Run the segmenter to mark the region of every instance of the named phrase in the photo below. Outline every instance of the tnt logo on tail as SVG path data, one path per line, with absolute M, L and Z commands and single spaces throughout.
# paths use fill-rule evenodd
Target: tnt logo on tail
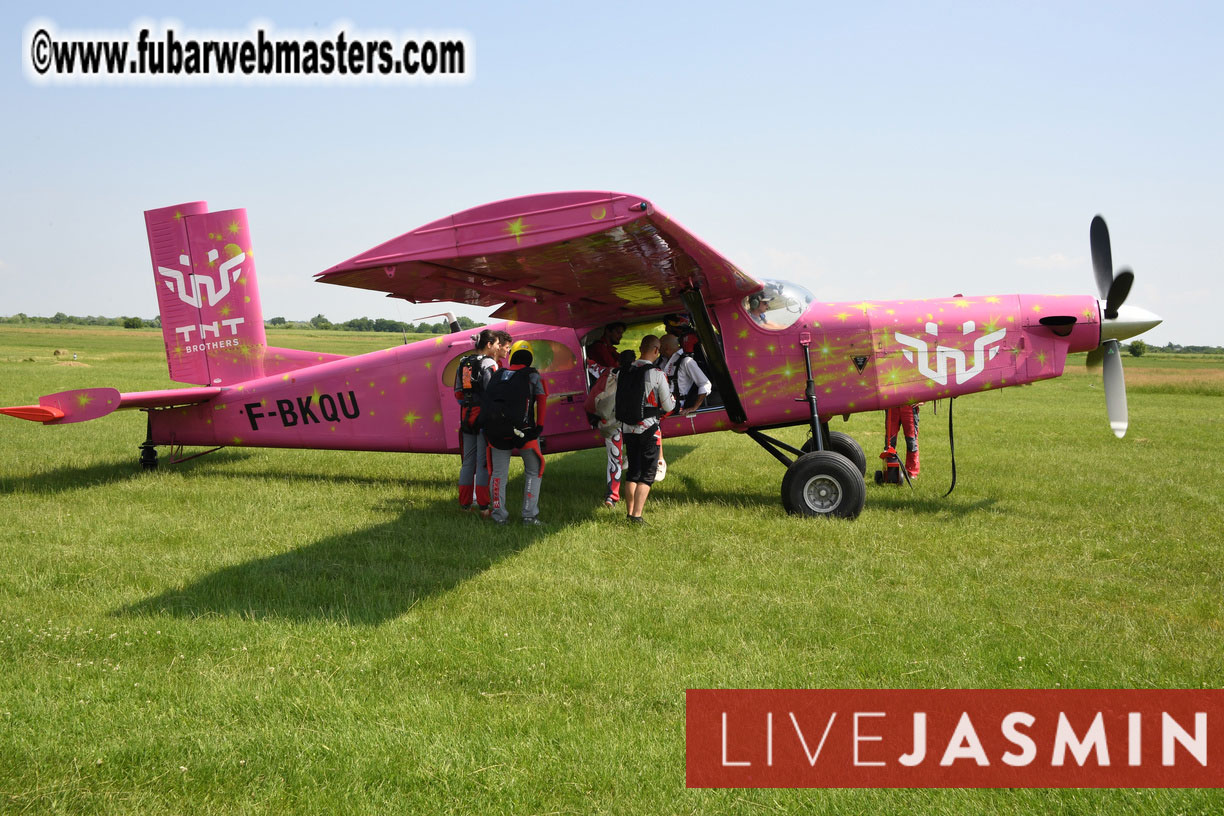
M 974 362 L 972 366 L 967 366 L 966 354 L 963 350 L 940 345 L 935 346 L 935 366 L 931 368 L 928 342 L 896 331 L 895 337 L 898 342 L 909 347 L 902 352 L 908 362 L 914 362 L 916 351 L 918 371 L 924 376 L 942 385 L 948 385 L 948 360 L 953 361 L 955 383 L 960 385 L 982 373 L 988 360 L 993 360 L 1000 349 L 1000 345 L 993 345 L 1001 342 L 1006 337 L 1006 329 L 1001 329 L 974 339 Z M 975 321 L 966 321 L 962 326 L 963 335 L 971 335 L 976 329 Z M 938 327 L 933 321 L 925 325 L 926 333 L 938 338 Z
M 246 254 L 233 244 L 228 244 L 225 248 L 232 256 L 220 265 L 220 286 L 216 285 L 210 275 L 189 274 L 190 292 L 185 282 L 185 274 L 182 270 L 158 266 L 157 270 L 160 275 L 171 279 L 164 282 L 165 286 L 185 303 L 198 309 L 202 307 L 201 288 L 207 296 L 207 305 L 214 306 L 228 295 L 231 289 L 231 282 L 237 282 L 242 273 L 241 265 L 246 259 Z M 210 265 L 214 264 L 220 255 L 214 248 L 207 253 Z M 178 261 L 181 265 L 190 269 L 190 258 L 185 254 L 181 254 Z
M 171 379 L 181 382 L 209 385 L 222 385 L 263 377 L 266 342 L 260 305 L 254 257 L 245 211 L 238 209 L 208 213 L 206 202 L 193 202 L 146 211 L 145 218 Z

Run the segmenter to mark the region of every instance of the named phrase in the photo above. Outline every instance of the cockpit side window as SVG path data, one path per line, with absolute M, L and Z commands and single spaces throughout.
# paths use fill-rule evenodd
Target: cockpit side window
M 762 329 L 769 330 L 779 330 L 791 327 L 812 302 L 813 296 L 809 291 L 799 285 L 783 281 L 771 280 L 764 280 L 764 290 L 744 298 L 743 307 L 753 324 Z

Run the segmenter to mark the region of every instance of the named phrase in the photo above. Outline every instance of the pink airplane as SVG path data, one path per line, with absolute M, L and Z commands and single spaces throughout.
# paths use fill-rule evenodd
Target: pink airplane
M 662 420 L 666 438 L 724 430 L 745 432 L 786 465 L 781 501 L 792 514 L 855 518 L 864 505 L 866 457 L 852 437 L 827 429 L 831 417 L 1021 385 L 1061 375 L 1068 353 L 1088 351 L 1102 359 L 1110 425 L 1119 438 L 1127 431 L 1127 412 L 1119 343 L 1160 323 L 1155 314 L 1123 305 L 1134 275 L 1126 269 L 1114 276 L 1107 228 L 1099 216 L 1091 223 L 1091 248 L 1100 299 L 1090 295 L 997 295 L 898 301 L 820 302 L 798 284 L 753 279 L 642 197 L 608 192 L 563 192 L 508 199 L 447 216 L 372 248 L 315 276 L 322 282 L 373 290 L 416 303 L 450 302 L 491 308 L 514 339 L 529 341 L 552 401 L 544 434 L 551 453 L 603 446 L 583 407 L 589 386 L 585 349 L 610 321 L 659 333 L 665 315 L 686 312 L 700 341 L 715 391 L 710 406 L 690 415 Z M 352 357 L 268 346 L 245 211 L 208 212 L 204 201 L 147 211 L 145 217 L 171 380 L 199 387 L 132 393 L 97 387 L 42 396 L 36 406 L 0 408 L 0 413 L 53 425 L 97 419 L 116 410 L 143 409 L 149 420 L 140 460 L 147 469 L 157 465 L 157 446 L 170 446 L 177 462 L 184 446 L 231 446 L 451 453 L 458 449 L 459 408 L 452 391 L 458 361 L 473 350 L 472 337 L 453 324 L 451 334 Z M 802 451 L 767 436 L 770 429 L 809 424 L 814 434 Z

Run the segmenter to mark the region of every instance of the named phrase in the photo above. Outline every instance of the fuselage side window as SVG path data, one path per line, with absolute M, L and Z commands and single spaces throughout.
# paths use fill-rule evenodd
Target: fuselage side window
M 751 322 L 759 328 L 767 330 L 779 330 L 788 328 L 794 324 L 813 301 L 813 295 L 803 287 L 789 282 L 774 280 L 764 280 L 764 290 L 744 298 L 743 307 Z

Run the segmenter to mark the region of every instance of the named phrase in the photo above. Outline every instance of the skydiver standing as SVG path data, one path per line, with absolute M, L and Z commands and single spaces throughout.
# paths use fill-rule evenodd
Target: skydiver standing
M 662 369 L 671 386 L 675 398 L 679 416 L 685 416 L 699 409 L 712 391 L 712 385 L 709 379 L 701 370 L 694 357 L 683 350 L 679 338 L 668 332 L 661 338 L 661 355 L 667 359 Z
M 612 509 L 619 501 L 624 459 L 623 436 L 620 423 L 615 420 L 615 391 L 620 373 L 628 369 L 636 358 L 635 352 L 628 349 L 620 352 L 617 368 L 606 370 L 592 387 L 585 403 L 585 408 L 595 427 L 604 439 L 607 456 L 605 506 Z
M 487 465 L 487 443 L 479 425 L 481 398 L 497 368 L 497 358 L 501 345 L 500 333 L 485 328 L 475 338 L 476 350 L 461 360 L 455 376 L 454 393 L 460 405 L 460 448 L 462 461 L 458 487 L 460 510 L 472 510 L 474 501 L 481 511 L 488 509 L 490 503 L 489 490 L 489 473 Z
M 897 432 L 902 430 L 906 445 L 905 467 L 910 479 L 916 478 L 919 474 L 920 468 L 918 437 L 918 420 L 921 403 L 912 405 L 906 404 L 886 409 L 885 451 L 881 458 L 886 458 L 897 455 Z
M 526 525 L 540 525 L 538 506 L 539 494 L 544 467 L 543 451 L 539 443 L 547 406 L 547 390 L 537 370 L 532 367 L 533 355 L 527 341 L 518 341 L 510 357 L 510 366 L 496 373 L 486 392 L 484 414 L 481 421 L 489 444 L 490 490 L 490 508 L 482 511 L 481 516 L 505 525 L 509 517 L 505 494 L 512 451 L 518 449 L 524 463 L 524 491 L 522 507 L 522 523 Z
M 641 340 L 639 358 L 627 371 L 620 375 L 617 389 L 616 418 L 621 422 L 627 463 L 624 475 L 624 489 L 628 502 L 628 521 L 643 525 L 642 511 L 655 479 L 662 441 L 660 419 L 676 406 L 665 376 L 655 365 L 660 353 L 660 341 L 656 335 L 647 335 Z

